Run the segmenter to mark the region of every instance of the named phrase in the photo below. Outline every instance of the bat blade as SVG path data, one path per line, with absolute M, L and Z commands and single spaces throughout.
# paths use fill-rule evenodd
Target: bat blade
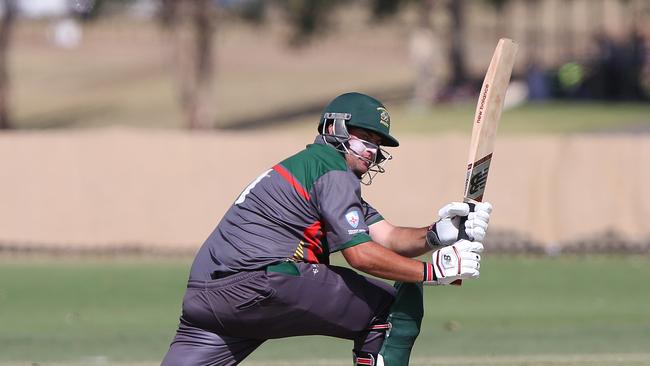
M 474 119 L 468 159 L 467 170 L 465 181 L 463 201 L 470 204 L 472 208 L 475 203 L 482 202 L 487 180 L 494 147 L 494 143 L 507 89 L 514 65 L 518 45 L 510 39 L 502 38 L 498 42 L 485 76 L 479 96 Z M 469 239 L 463 228 L 468 217 L 461 217 L 459 228 L 459 239 Z M 462 280 L 456 280 L 451 284 L 459 286 L 462 284 Z
M 475 113 L 469 152 L 463 201 L 471 203 L 481 202 L 484 194 L 497 131 L 507 90 L 515 60 L 518 45 L 510 39 L 502 38 L 498 42 L 485 76 L 479 96 Z

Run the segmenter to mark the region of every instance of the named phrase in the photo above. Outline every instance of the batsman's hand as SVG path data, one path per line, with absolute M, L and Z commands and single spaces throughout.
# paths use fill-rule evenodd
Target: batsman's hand
M 467 216 L 464 229 L 468 237 L 472 240 L 481 242 L 485 238 L 492 209 L 492 205 L 488 202 L 482 202 L 475 205 L 474 211 L 470 212 L 470 207 L 467 203 L 457 202 L 452 202 L 441 208 L 438 212 L 440 219 L 431 225 L 428 230 L 426 236 L 426 242 L 432 249 L 453 244 L 458 240 L 460 217 Z
M 436 278 L 429 281 L 424 281 L 424 285 L 447 285 L 457 280 L 475 279 L 479 278 L 480 270 L 481 253 L 485 247 L 479 242 L 474 242 L 462 239 L 452 245 L 437 250 L 432 253 L 432 264 Z
M 473 211 L 468 214 L 468 218 L 465 224 L 465 229 L 466 233 L 471 240 L 482 242 L 486 235 L 492 209 L 492 205 L 488 202 L 481 202 L 476 204 Z

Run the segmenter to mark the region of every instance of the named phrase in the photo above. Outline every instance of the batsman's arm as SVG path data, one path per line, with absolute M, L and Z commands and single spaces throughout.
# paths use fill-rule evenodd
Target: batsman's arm
M 420 282 L 426 285 L 446 285 L 458 279 L 465 279 L 478 278 L 481 258 L 479 253 L 484 249 L 481 243 L 462 240 L 454 244 L 437 250 L 432 253 L 431 262 L 424 262 L 402 256 L 373 241 L 363 243 L 344 249 L 342 253 L 347 262 L 354 268 L 377 277 L 402 282 L 416 283 Z
M 492 209 L 492 205 L 488 202 L 482 202 L 474 205 L 458 202 L 453 202 L 441 208 L 438 213 L 441 218 L 428 227 L 419 227 L 421 228 L 396 226 L 384 219 L 369 226 L 371 238 L 377 243 L 403 256 L 412 258 L 454 243 L 461 239 L 467 239 L 482 242 L 486 234 Z
M 342 253 L 347 262 L 354 268 L 358 270 L 372 275 L 378 277 L 390 280 L 406 282 L 422 282 L 424 279 L 424 263 L 421 261 L 405 257 L 398 254 L 373 241 L 369 241 L 343 250 Z
M 414 227 L 405 227 L 395 226 L 386 220 L 382 220 L 373 224 L 369 227 L 370 231 L 370 235 L 375 242 L 394 252 L 406 257 L 414 258 L 432 250 L 426 243 L 425 236 L 426 238 L 427 227 L 416 228 Z

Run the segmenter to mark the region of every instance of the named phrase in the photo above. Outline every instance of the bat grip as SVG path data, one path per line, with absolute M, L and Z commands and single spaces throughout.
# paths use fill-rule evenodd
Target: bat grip
M 459 225 L 458 227 L 459 231 L 457 240 L 461 240 L 463 239 L 467 240 L 471 240 L 467 234 L 465 230 L 465 224 L 468 218 L 467 216 L 460 216 L 459 219 Z M 451 285 L 460 286 L 462 285 L 462 280 L 459 279 L 451 283 Z M 470 212 L 474 212 L 475 204 L 470 202 L 467 202 L 469 206 L 470 210 Z

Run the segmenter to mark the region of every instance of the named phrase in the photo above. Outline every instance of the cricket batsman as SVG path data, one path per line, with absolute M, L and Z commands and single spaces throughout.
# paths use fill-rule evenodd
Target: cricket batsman
M 390 133 L 391 118 L 383 103 L 367 95 L 352 92 L 338 96 L 329 103 L 321 116 L 315 141 L 303 150 L 271 167 L 256 178 L 243 190 L 199 250 L 192 264 L 177 332 L 163 361 L 162 366 L 237 365 L 266 340 L 303 335 L 324 335 L 352 340 L 353 365 L 372 365 L 400 366 L 408 364 L 411 348 L 419 332 L 423 313 L 422 285 L 447 285 L 459 279 L 466 280 L 479 278 L 482 245 L 492 209 L 489 203 L 479 203 L 471 214 L 467 204 L 457 202 L 446 205 L 439 212 L 440 219 L 428 227 L 417 228 L 393 226 L 372 206 L 362 198 L 360 183 L 370 184 L 377 173 L 383 173 L 391 156 L 383 147 L 396 147 L 400 144 Z M 351 268 L 329 265 L 329 255 L 340 251 Z M 432 251 L 431 261 L 424 262 L 413 258 Z M 397 281 L 395 287 L 367 275 Z M 456 240 L 463 229 L 471 240 Z M 460 216 L 468 216 L 465 225 L 459 229 Z

